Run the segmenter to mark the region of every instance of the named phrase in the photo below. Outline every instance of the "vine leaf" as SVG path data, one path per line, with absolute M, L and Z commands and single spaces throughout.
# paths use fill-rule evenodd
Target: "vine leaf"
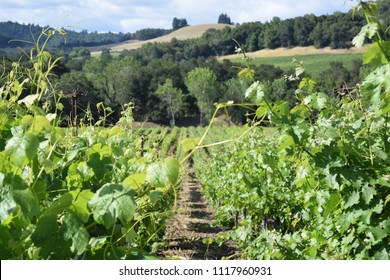
M 77 215 L 83 222 L 87 222 L 91 213 L 89 209 L 88 208 L 88 202 L 94 195 L 94 193 L 89 190 L 84 190 L 80 192 L 81 191 L 77 190 L 75 191 L 71 191 L 70 193 L 72 196 L 73 200 L 72 204 L 69 208 L 70 212 Z
M 65 193 L 51 204 L 45 211 L 43 214 L 43 215 L 52 214 L 57 215 L 64 211 L 65 210 L 72 204 L 72 199 L 73 201 L 72 195 L 69 193 Z
M 68 246 L 64 240 L 57 221 L 57 215 L 52 214 L 48 214 L 41 217 L 38 222 L 34 231 L 31 237 L 32 242 L 33 241 L 34 245 L 40 248 L 39 254 L 42 258 L 46 259 L 50 258 L 57 259 L 61 256 L 61 258 L 66 258 L 69 253 Z
M 6 174 L 6 175 L 0 173 L 0 221 L 3 222 L 13 213 L 20 209 L 25 216 L 31 219 L 33 216 L 37 216 L 39 213 L 39 205 L 37 200 L 26 184 L 19 176 Z
M 134 191 L 126 188 L 121 184 L 108 183 L 101 187 L 91 199 L 88 204 L 91 211 L 96 222 L 103 224 L 107 228 L 108 228 L 115 224 L 117 219 L 124 223 L 130 222 L 132 220 L 135 210 Z
M 149 182 L 156 187 L 163 187 L 169 183 L 175 185 L 178 179 L 180 170 L 180 165 L 176 159 L 171 157 L 166 159 L 162 162 L 155 163 L 148 166 L 146 174 L 146 177 Z
M 64 217 L 63 221 L 63 225 L 62 225 L 64 233 L 64 238 L 67 240 L 71 240 L 72 244 L 70 248 L 73 253 L 80 255 L 84 252 L 88 245 L 89 241 L 89 233 L 83 225 L 82 221 L 76 216 L 72 214 L 69 214 Z
M 369 204 L 371 200 L 372 200 L 374 196 L 377 192 L 375 188 L 367 186 L 363 186 L 362 193 L 362 197 L 366 204 Z
M 354 46 L 359 48 L 363 46 L 366 37 L 368 37 L 370 39 L 374 36 L 378 29 L 378 24 L 376 23 L 368 23 L 367 25 L 363 26 L 361 30 L 358 35 L 353 38 L 352 43 Z
M 20 167 L 22 167 L 28 162 L 32 160 L 37 153 L 39 145 L 38 139 L 35 135 L 28 133 L 24 133 L 21 127 L 16 127 L 11 129 L 13 136 L 8 142 L 5 148 L 6 155 L 10 157 L 11 161 Z
M 327 205 L 324 214 L 325 218 L 326 217 L 331 213 L 332 213 L 337 206 L 338 206 L 341 201 L 341 197 L 339 193 L 335 193 L 331 194 L 328 200 Z
M 192 150 L 197 146 L 201 139 L 202 138 L 187 138 L 183 140 L 182 140 L 181 144 L 183 148 L 183 153 L 186 153 Z

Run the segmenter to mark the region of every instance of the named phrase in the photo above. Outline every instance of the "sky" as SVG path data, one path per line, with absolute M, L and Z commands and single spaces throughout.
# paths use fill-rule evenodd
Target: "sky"
M 185 18 L 189 25 L 217 23 L 220 14 L 225 13 L 230 17 L 232 22 L 239 23 L 258 21 L 265 22 L 270 20 L 275 16 L 285 19 L 310 14 L 320 15 L 333 13 L 337 11 L 346 12 L 357 2 L 352 0 L 159 0 L 39 0 L 1 0 L 0 7 L 0 21 L 12 21 L 26 24 L 31 23 L 38 24 L 42 26 L 63 27 L 78 31 L 85 30 L 92 32 L 115 32 L 132 33 L 144 28 L 159 28 L 170 29 L 174 17 L 181 19 Z

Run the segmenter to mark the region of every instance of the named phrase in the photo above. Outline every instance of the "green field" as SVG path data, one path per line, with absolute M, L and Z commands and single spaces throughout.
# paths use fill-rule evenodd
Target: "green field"
M 348 70 L 351 66 L 354 60 L 362 59 L 362 54 L 358 53 L 344 53 L 342 54 L 317 54 L 299 55 L 289 56 L 267 57 L 259 57 L 253 58 L 252 63 L 256 65 L 265 64 L 270 64 L 280 68 L 285 71 L 292 70 L 295 66 L 293 62 L 293 58 L 299 61 L 302 61 L 306 71 L 314 77 L 318 77 L 321 73 L 323 71 L 328 68 L 331 62 L 342 62 Z M 238 58 L 231 61 L 238 62 L 242 62 L 242 58 Z

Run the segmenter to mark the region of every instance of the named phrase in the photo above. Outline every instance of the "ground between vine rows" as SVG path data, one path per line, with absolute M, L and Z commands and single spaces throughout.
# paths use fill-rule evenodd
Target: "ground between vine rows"
M 235 258 L 237 255 L 237 249 L 234 243 L 229 241 L 224 243 L 220 246 L 214 242 L 208 245 L 205 239 L 214 239 L 221 233 L 229 229 L 218 226 L 214 226 L 214 211 L 211 205 L 207 201 L 203 194 L 201 185 L 196 179 L 190 163 L 188 169 L 188 171 L 183 180 L 180 188 L 176 211 L 174 216 L 167 221 L 166 230 L 164 239 L 166 246 L 159 252 L 161 259 L 169 259 L 173 258 L 195 260 L 203 260 L 207 259 L 214 260 Z

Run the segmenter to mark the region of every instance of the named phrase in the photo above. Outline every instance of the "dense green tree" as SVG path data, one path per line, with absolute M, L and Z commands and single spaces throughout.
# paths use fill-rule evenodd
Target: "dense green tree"
M 125 104 L 131 101 L 133 102 L 138 101 L 136 96 L 131 94 L 132 83 L 129 77 L 137 66 L 137 64 L 132 57 L 127 57 L 124 59 L 113 58 L 109 62 L 101 56 L 101 57 L 89 60 L 84 67 L 84 71 L 98 93 L 99 97 L 105 101 L 105 105 L 110 107 L 116 111 L 115 117 L 118 117 L 123 104 Z
M 161 85 L 161 83 L 155 93 L 161 100 L 165 105 L 167 108 L 168 115 L 170 116 L 171 120 L 171 126 L 175 126 L 175 118 L 176 114 L 180 111 L 183 105 L 183 95 L 182 90 L 173 86 L 173 83 L 171 79 L 166 79 L 165 83 Z
M 132 39 L 141 40 L 147 40 L 159 37 L 169 33 L 169 31 L 165 29 L 155 28 L 145 28 L 147 29 L 142 29 L 138 31 L 137 31 L 132 35 Z
M 189 72 L 185 79 L 185 83 L 187 87 L 189 92 L 196 97 L 200 113 L 200 124 L 203 124 L 204 119 L 209 120 L 214 110 L 214 104 L 216 96 L 217 90 L 217 79 L 214 72 L 207 68 L 198 67 Z
M 220 14 L 218 18 L 218 22 L 216 23 L 221 24 L 232 24 L 230 17 L 225 13 L 221 13 L 223 14 Z
M 326 25 L 326 22 L 320 21 L 318 21 L 310 35 L 311 39 L 313 42 L 315 47 L 318 48 L 323 48 L 330 45 L 330 36 L 329 32 L 330 32 L 329 28 L 324 28 L 329 26 Z
M 172 24 L 172 29 L 175 30 L 188 26 L 187 20 L 185 18 L 181 19 L 179 19 L 175 17 L 174 18 Z
M 281 43 L 280 39 L 281 39 L 278 33 L 278 30 L 280 26 L 281 21 L 279 17 L 274 17 L 272 21 L 268 23 L 265 24 L 264 36 L 263 41 L 264 39 L 264 46 L 265 48 L 274 49 L 280 47 Z
M 390 1 L 386 0 L 377 0 L 378 4 L 378 10 L 380 18 L 383 20 L 383 26 L 390 26 Z M 387 32 L 387 36 L 390 36 L 390 30 L 388 27 Z
M 288 48 L 292 47 L 296 45 L 294 38 L 294 19 L 288 19 L 286 20 L 281 22 L 280 24 L 277 32 L 280 40 L 280 43 L 281 47 L 285 47 Z
M 316 16 L 311 14 L 312 15 L 306 15 L 303 17 L 298 17 L 294 19 L 294 35 L 295 41 L 298 46 L 308 46 L 313 45 L 313 42 L 310 37 L 310 33 L 311 33 L 315 26 L 317 21 Z

